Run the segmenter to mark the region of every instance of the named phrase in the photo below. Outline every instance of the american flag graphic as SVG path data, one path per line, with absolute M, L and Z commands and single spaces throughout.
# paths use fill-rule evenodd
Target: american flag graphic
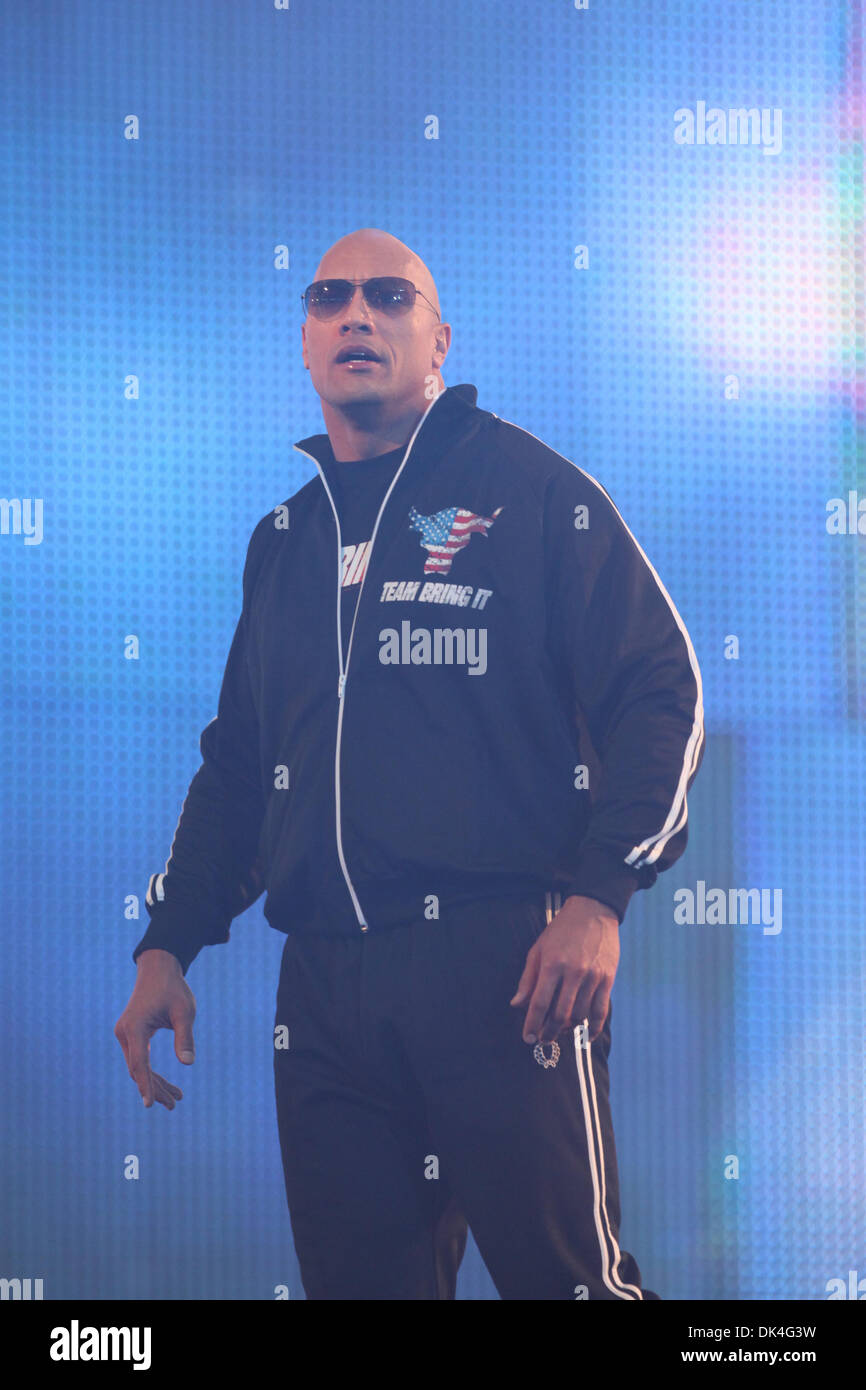
M 423 574 L 448 574 L 454 556 L 467 545 L 473 533 L 485 535 L 503 507 L 496 508 L 491 517 L 484 517 L 457 507 L 446 508 L 431 516 L 423 516 L 412 506 L 409 511 L 410 529 L 421 531 L 420 545 L 430 553 L 424 565 Z

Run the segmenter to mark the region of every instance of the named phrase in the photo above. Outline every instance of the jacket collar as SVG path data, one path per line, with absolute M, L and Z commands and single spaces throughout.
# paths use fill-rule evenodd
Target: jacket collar
M 429 408 L 416 437 L 412 452 L 413 456 L 419 452 L 431 450 L 440 452 L 456 439 L 476 412 L 477 388 L 468 382 L 445 388 Z M 323 433 L 310 436 L 294 444 L 294 449 L 309 455 L 319 464 L 326 463 L 333 457 L 328 433 Z

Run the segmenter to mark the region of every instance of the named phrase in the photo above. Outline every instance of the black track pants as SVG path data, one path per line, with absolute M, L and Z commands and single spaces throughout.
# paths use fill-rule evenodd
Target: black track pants
M 525 1009 L 510 1007 L 529 949 L 561 902 L 557 894 L 541 894 L 538 901 L 487 900 L 447 911 L 439 921 L 417 919 L 399 927 L 361 932 L 355 937 L 287 937 L 282 959 L 275 1023 L 288 1029 L 288 1046 L 274 1048 L 278 1124 L 290 1218 L 305 1292 L 309 1299 L 452 1299 L 469 1225 L 501 1299 L 656 1299 L 641 1287 L 638 1265 L 618 1244 L 619 1192 L 608 1088 L 610 1013 L 600 1038 L 586 1046 L 579 1029 L 560 1034 L 558 1061 L 550 1044 L 535 1050 L 521 1039 Z

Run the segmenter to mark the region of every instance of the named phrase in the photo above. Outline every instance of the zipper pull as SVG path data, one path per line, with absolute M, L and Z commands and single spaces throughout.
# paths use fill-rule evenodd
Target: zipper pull
M 342 699 L 346 678 L 346 673 L 344 672 L 340 674 L 338 684 L 338 700 Z

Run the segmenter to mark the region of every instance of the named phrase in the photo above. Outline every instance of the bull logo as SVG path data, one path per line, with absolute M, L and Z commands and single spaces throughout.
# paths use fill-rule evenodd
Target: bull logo
M 421 532 L 420 545 L 428 551 L 428 557 L 424 565 L 423 574 L 444 575 L 448 573 L 455 555 L 467 545 L 474 534 L 485 535 L 503 508 L 497 508 L 489 518 L 458 507 L 446 508 L 431 516 L 424 516 L 413 507 L 409 510 L 410 528 Z

